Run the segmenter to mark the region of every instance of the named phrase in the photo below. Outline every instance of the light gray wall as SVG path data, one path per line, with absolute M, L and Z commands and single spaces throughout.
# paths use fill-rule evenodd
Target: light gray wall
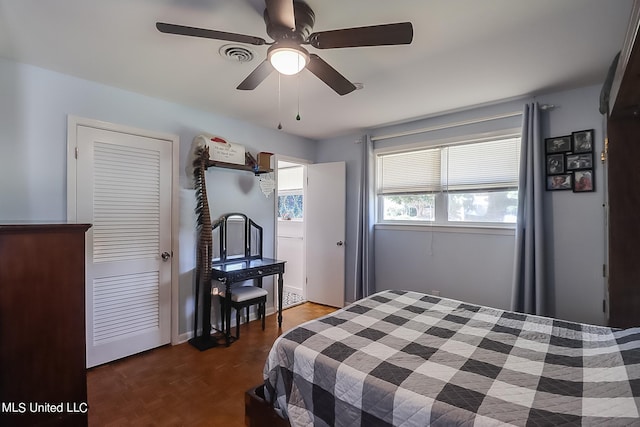
M 542 114 L 543 134 L 547 137 L 567 135 L 575 131 L 594 129 L 595 133 L 594 155 L 595 163 L 595 192 L 583 193 L 574 193 L 570 191 L 547 192 L 545 200 L 546 234 L 548 241 L 546 258 L 550 268 L 549 283 L 553 290 L 552 295 L 555 299 L 551 301 L 557 317 L 589 323 L 602 324 L 606 323 L 605 315 L 602 309 L 605 282 L 602 273 L 602 266 L 605 261 L 605 218 L 603 205 L 604 199 L 604 167 L 599 160 L 603 145 L 603 120 L 598 109 L 600 86 L 592 86 L 538 97 L 540 103 L 554 104 L 558 107 Z
M 34 67 L 0 59 L 0 221 L 38 220 L 43 221 L 62 221 L 66 219 L 66 120 L 68 114 L 178 135 L 180 139 L 180 281 L 180 333 L 191 329 L 195 236 L 194 197 L 184 170 L 192 138 L 202 132 L 213 133 L 242 144 L 252 151 L 269 151 L 297 158 L 324 162 L 345 160 L 347 164 L 347 209 L 346 298 L 353 301 L 358 182 L 361 168 L 359 140 L 364 132 L 323 141 L 319 144 L 274 130 L 253 126 L 243 122 Z M 512 250 L 508 237 L 442 233 L 378 230 L 376 234 L 376 260 L 377 288 L 439 289 L 445 296 L 506 308 L 510 289 Z M 601 267 L 604 260 L 603 170 L 599 162 L 596 167 L 596 192 L 577 194 L 566 192 L 547 193 L 548 237 L 547 261 L 551 269 L 552 301 L 558 318 L 603 324 Z M 274 197 L 266 198 L 260 191 L 257 178 L 248 173 L 213 168 L 206 174 L 213 217 L 232 211 L 245 212 L 265 227 L 265 241 L 273 241 Z M 597 106 L 600 86 L 538 96 L 539 103 L 554 103 L 560 108 L 544 113 L 543 137 L 557 136 L 584 129 L 595 129 L 597 152 L 602 148 L 602 122 Z M 468 119 L 479 112 L 472 110 L 369 131 L 375 135 Z M 500 105 L 484 107 L 482 115 L 491 115 L 521 107 L 522 101 L 511 101 Z M 438 137 L 454 136 L 449 131 L 438 131 Z M 414 137 L 406 137 L 398 141 L 405 143 L 416 142 Z M 273 255 L 273 247 L 266 246 L 265 255 Z M 476 272 L 478 264 L 483 266 L 480 277 Z M 382 147 L 390 141 L 377 143 Z
M 438 290 L 444 296 L 490 306 L 508 309 L 510 304 L 514 243 L 513 234 L 504 235 L 433 231 L 429 229 L 395 229 L 380 226 L 375 232 L 375 261 L 376 289 L 407 289 L 427 292 Z M 603 174 L 602 167 L 598 161 L 596 168 L 596 193 L 549 192 L 545 193 L 548 243 L 545 253 L 549 269 L 550 303 L 558 318 L 603 325 L 606 321 L 602 312 L 603 282 L 601 270 L 604 257 Z M 520 110 L 532 98 L 515 100 L 367 131 L 375 137 L 427 128 L 435 128 L 453 123 L 458 125 L 420 135 L 405 136 L 376 142 L 376 148 L 416 143 L 428 140 L 440 140 L 461 135 L 486 132 L 500 128 L 521 127 L 521 117 L 506 118 L 483 123 L 461 125 L 475 118 L 497 116 Z M 543 113 L 543 138 L 568 134 L 585 129 L 595 129 L 597 158 L 602 145 L 602 120 L 598 112 L 599 85 L 540 96 L 535 101 L 558 105 L 557 109 Z M 351 243 L 356 237 L 358 184 L 361 168 L 359 134 L 323 141 L 318 144 L 316 158 L 323 162 L 345 160 L 347 164 L 347 243 L 346 264 L 346 298 L 350 301 L 353 297 L 355 258 L 355 245 Z
M 509 309 L 515 234 L 503 231 L 477 233 L 478 230 L 434 231 L 427 227 L 408 229 L 377 228 L 375 232 L 376 289 L 408 289 L 426 292 L 439 291 L 442 296 L 505 309 Z M 383 127 L 372 132 L 373 139 L 417 129 L 432 129 L 424 133 L 381 140 L 374 144 L 375 148 L 386 148 L 415 143 L 424 143 L 431 145 L 454 138 L 505 130 L 521 129 L 521 113 L 525 100 L 516 100 L 448 114 L 401 125 Z
M 352 134 L 323 141 L 317 146 L 316 159 L 318 163 L 344 161 L 346 165 L 346 224 L 345 247 L 345 302 L 354 302 L 354 293 L 356 254 L 357 223 L 358 217 L 358 191 L 362 165 L 361 156 L 363 134 Z
M 203 132 L 215 134 L 245 146 L 251 152 L 266 151 L 314 161 L 315 142 L 271 129 L 258 127 L 244 122 L 95 83 L 35 67 L 0 59 L 0 221 L 66 221 L 66 172 L 67 114 L 154 131 L 178 135 L 180 139 L 180 231 L 178 235 L 180 252 L 179 268 L 180 272 L 179 333 L 191 330 L 193 310 L 193 270 L 195 263 L 195 196 L 185 172 L 186 160 L 194 137 Z M 211 210 L 214 218 L 226 212 L 235 211 L 246 213 L 264 228 L 266 242 L 274 242 L 274 195 L 267 198 L 260 192 L 258 178 L 247 172 L 212 168 L 206 173 Z M 265 251 L 266 256 L 273 255 L 273 244 L 266 244 Z
M 428 229 L 394 230 L 383 228 L 375 231 L 376 285 L 377 290 L 390 289 L 404 289 L 430 293 L 434 290 L 439 291 L 441 296 L 493 307 L 509 309 L 510 301 L 510 284 L 512 276 L 514 235 L 478 234 L 467 232 L 446 232 L 432 231 Z

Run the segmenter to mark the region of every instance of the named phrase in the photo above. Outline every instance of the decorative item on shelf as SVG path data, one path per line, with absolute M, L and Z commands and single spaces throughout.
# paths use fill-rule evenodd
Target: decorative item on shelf
M 189 156 L 190 163 L 200 160 L 199 154 L 204 146 L 208 149 L 209 156 L 206 161 L 206 168 L 215 167 L 247 171 L 253 172 L 256 176 L 271 172 L 270 161 L 271 153 L 260 152 L 257 159 L 240 144 L 231 143 L 218 136 L 206 134 L 201 134 L 194 138 Z M 187 167 L 187 176 L 193 180 L 193 168 Z
M 243 145 L 228 142 L 222 138 L 213 136 L 209 140 L 210 160 L 242 165 L 246 164 L 245 157 L 246 150 Z
M 245 155 L 245 165 L 250 167 L 252 170 L 257 171 L 258 169 L 258 162 L 250 152 L 246 152 Z
M 257 162 L 260 170 L 270 170 L 271 168 L 271 157 L 274 153 L 264 152 L 259 152 L 258 155 L 258 160 Z

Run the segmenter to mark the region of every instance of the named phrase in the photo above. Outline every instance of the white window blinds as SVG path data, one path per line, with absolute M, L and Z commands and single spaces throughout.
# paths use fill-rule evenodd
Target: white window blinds
M 514 188 L 518 186 L 520 150 L 520 137 L 477 143 L 458 145 L 446 147 L 446 164 L 443 171 L 445 189 L 449 191 L 472 191 L 477 190 Z
M 408 152 L 382 155 L 378 157 L 378 187 L 377 191 L 378 195 L 397 194 L 410 194 L 430 192 L 437 192 L 441 190 L 441 151 L 439 147 L 435 149 L 426 149 Z
M 520 137 L 510 137 L 495 140 L 454 145 L 398 153 L 378 154 L 377 183 L 377 195 L 430 193 L 444 191 L 469 191 L 517 188 L 519 175 Z

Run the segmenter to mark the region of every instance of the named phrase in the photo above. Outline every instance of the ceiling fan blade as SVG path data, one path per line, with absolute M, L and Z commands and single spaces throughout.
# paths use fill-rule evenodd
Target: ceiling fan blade
M 167 23 L 157 22 L 156 26 L 159 31 L 165 33 L 213 39 L 227 41 L 257 45 L 263 45 L 267 43 L 264 39 L 257 37 L 239 34 L 220 31 L 198 28 Z
M 411 44 L 413 37 L 413 28 L 411 22 L 404 22 L 402 23 L 385 24 L 379 25 L 326 31 L 311 34 L 308 39 L 308 43 L 314 47 L 320 49 L 371 46 Z
M 341 74 L 323 60 L 317 54 L 310 54 L 310 61 L 306 68 L 340 95 L 345 95 L 356 89 L 355 85 L 349 81 Z
M 265 60 L 248 75 L 237 87 L 238 90 L 252 90 L 254 89 L 271 74 L 274 69 L 269 60 Z
M 293 30 L 296 27 L 293 0 L 265 0 L 266 8 L 271 24 Z

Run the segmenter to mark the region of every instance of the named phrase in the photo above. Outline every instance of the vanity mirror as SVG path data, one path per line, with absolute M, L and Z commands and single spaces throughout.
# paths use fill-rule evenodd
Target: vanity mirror
M 262 258 L 262 247 L 263 229 L 252 220 L 245 215 L 240 213 L 229 213 L 221 217 L 212 224 L 213 242 L 213 264 L 238 259 L 255 259 Z

